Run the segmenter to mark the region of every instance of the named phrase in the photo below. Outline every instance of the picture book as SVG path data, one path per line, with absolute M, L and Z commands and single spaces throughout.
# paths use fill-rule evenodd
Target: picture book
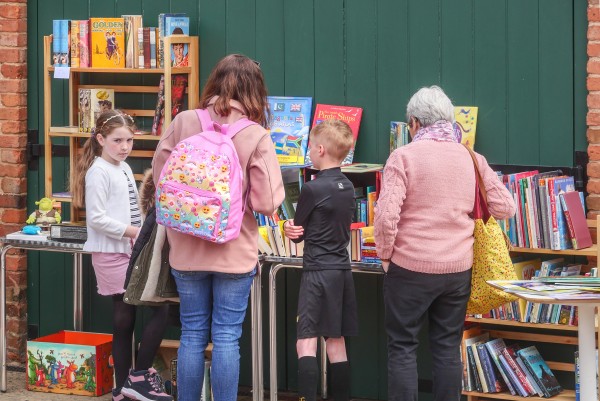
M 513 384 L 509 378 L 506 372 L 500 363 L 499 356 L 501 352 L 506 346 L 502 338 L 498 338 L 489 341 L 484 344 L 497 370 L 500 374 L 503 380 L 506 384 L 511 394 L 514 395 L 516 394 Z
M 171 120 L 182 110 L 186 88 L 188 83 L 188 77 L 184 74 L 175 74 L 171 76 Z M 162 135 L 163 130 L 165 107 L 164 84 L 164 76 L 161 76 L 161 82 L 159 85 L 159 90 L 152 130 L 152 135 Z M 156 125 L 155 127 L 154 121 L 156 121 Z
M 574 191 L 574 178 L 570 176 L 567 177 L 556 177 L 548 179 L 549 187 L 549 197 L 550 201 L 553 230 L 553 234 L 552 249 L 558 250 L 563 249 L 572 249 L 572 244 L 569 238 L 567 225 L 558 194 Z
M 534 390 L 525 373 L 522 369 L 517 362 L 518 357 L 516 353 L 521 347 L 517 344 L 513 344 L 508 346 L 501 351 L 502 354 L 509 366 L 512 371 L 518 379 L 520 384 L 525 390 L 529 394 L 534 394 Z
M 79 96 L 79 105 L 78 114 L 79 132 L 90 133 L 95 126 L 95 122 L 101 113 L 110 110 L 114 109 L 114 89 L 80 89 L 78 94 Z
M 89 32 L 89 20 L 79 20 L 79 39 L 78 43 L 79 51 L 79 66 L 84 68 L 90 67 L 90 50 L 89 45 L 90 41 Z
M 80 61 L 79 38 L 79 21 L 75 20 L 70 20 L 70 33 L 69 37 L 70 43 L 69 45 L 70 49 L 70 67 L 80 67 Z
M 164 68 L 164 45 L 163 38 L 172 33 L 167 33 L 165 27 L 165 19 L 168 17 L 184 17 L 187 15 L 184 13 L 162 13 L 158 15 L 158 23 L 157 58 L 157 66 L 160 68 Z
M 545 397 L 550 397 L 562 392 L 562 388 L 556 379 L 554 375 L 540 354 L 535 346 L 531 346 L 517 351 L 517 355 L 521 358 L 524 364 L 531 374 L 533 378 L 544 394 Z
M 165 16 L 164 29 L 165 36 L 174 35 L 189 35 L 189 17 L 185 16 Z M 173 43 L 171 47 L 171 58 L 170 62 L 172 67 L 186 67 L 189 65 L 188 54 L 188 45 L 180 43 Z
M 53 20 L 53 30 L 52 53 L 52 65 L 56 67 L 65 67 L 69 66 L 69 44 L 70 40 L 69 33 L 69 20 Z
M 456 106 L 454 110 L 455 114 L 455 130 L 459 137 L 461 143 L 466 145 L 473 149 L 475 141 L 478 107 L 472 106 Z
M 125 39 L 125 48 L 126 68 L 139 68 L 138 61 L 138 51 L 139 53 L 137 36 L 138 28 L 142 26 L 142 15 L 123 15 L 124 21 Z
M 567 224 L 572 244 L 574 249 L 580 249 L 592 246 L 592 239 L 587 225 L 586 218 L 579 192 L 577 191 L 573 191 L 571 192 L 561 193 L 559 196 Z
M 390 121 L 390 153 L 400 147 L 409 143 L 410 137 L 407 124 L 405 122 L 397 121 Z
M 343 161 L 342 165 L 352 164 L 355 147 L 359 132 L 360 123 L 362 115 L 363 109 L 359 107 L 335 105 L 317 104 L 315 110 L 312 127 L 314 127 L 324 120 L 331 119 L 337 119 L 346 122 L 350 127 L 352 131 L 354 139 L 354 144 L 349 153 Z M 307 154 L 307 164 L 311 164 L 309 151 Z
M 160 129 L 164 115 L 164 85 L 165 87 L 164 80 L 164 75 L 161 75 L 160 80 L 157 101 L 155 109 L 155 113 L 153 118 L 153 122 L 151 130 L 152 135 L 160 135 Z
M 125 31 L 123 18 L 90 18 L 91 58 L 91 66 L 94 68 L 125 68 Z
M 283 97 L 269 96 L 268 101 L 271 114 L 270 134 L 273 142 L 278 160 L 280 165 L 305 165 L 308 141 L 311 110 L 312 106 L 312 98 L 308 97 Z

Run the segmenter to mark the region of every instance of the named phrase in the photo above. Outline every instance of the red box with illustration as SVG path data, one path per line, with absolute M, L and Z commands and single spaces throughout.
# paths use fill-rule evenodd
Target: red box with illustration
M 108 334 L 67 331 L 62 331 L 57 333 L 41 337 L 27 342 L 27 389 L 31 391 L 78 395 L 99 396 L 110 392 L 113 386 L 113 371 L 111 354 L 112 350 L 112 335 Z

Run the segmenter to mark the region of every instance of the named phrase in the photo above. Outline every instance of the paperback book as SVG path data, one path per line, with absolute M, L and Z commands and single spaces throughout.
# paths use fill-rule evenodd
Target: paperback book
M 535 346 L 531 346 L 517 351 L 518 356 L 522 359 L 523 363 L 530 373 L 536 383 L 543 393 L 545 397 L 550 397 L 560 393 L 563 390 L 550 369 L 539 353 Z
M 125 68 L 125 56 L 124 52 L 125 44 L 125 31 L 123 18 L 90 18 L 91 56 L 91 66 L 94 68 Z
M 283 97 L 269 96 L 268 101 L 272 120 L 270 126 L 270 135 L 275 147 L 276 154 L 280 165 L 305 165 L 309 133 L 310 118 L 312 105 L 312 98 L 308 97 Z
M 83 89 L 79 88 L 79 107 L 78 114 L 79 132 L 91 133 L 95 126 L 95 122 L 101 113 L 110 110 L 114 109 L 114 89 Z
M 478 107 L 470 106 L 458 106 L 454 108 L 455 116 L 455 131 L 459 136 L 460 142 L 468 146 L 473 150 L 475 141 Z
M 189 35 L 189 17 L 183 16 L 165 16 L 165 36 L 174 35 Z M 171 56 L 171 67 L 185 67 L 189 66 L 188 51 L 188 44 L 178 43 L 173 43 L 170 50 Z
M 185 92 L 188 82 L 188 77 L 184 74 L 176 74 L 171 76 L 171 104 L 170 108 L 171 116 L 171 121 L 182 110 L 183 106 Z M 155 110 L 155 115 L 153 120 L 152 133 L 154 135 L 161 135 L 163 131 L 165 107 L 165 99 L 164 76 L 161 76 L 161 80 L 159 85 L 159 89 L 157 103 Z

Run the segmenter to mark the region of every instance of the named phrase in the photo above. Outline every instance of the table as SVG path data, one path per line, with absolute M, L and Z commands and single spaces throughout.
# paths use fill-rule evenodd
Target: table
M 281 269 L 288 268 L 293 268 L 297 269 L 302 268 L 302 258 L 289 258 L 266 256 L 263 261 L 272 265 L 269 274 L 269 335 L 270 375 L 270 401 L 277 401 L 277 352 L 276 348 L 277 342 L 276 317 L 276 275 Z M 321 388 L 322 398 L 327 398 L 327 375 L 326 362 L 327 358 L 326 353 L 325 341 L 321 338 L 320 340 L 321 350 L 321 358 L 320 362 L 321 368 Z M 353 262 L 351 265 L 352 272 L 356 273 L 379 274 L 385 274 L 380 264 Z
M 544 296 L 538 296 L 520 293 L 509 292 L 512 294 L 531 302 L 554 304 L 564 304 L 578 307 L 578 339 L 580 383 L 580 399 L 587 401 L 598 401 L 596 372 L 598 368 L 596 358 L 596 308 L 600 306 L 600 293 L 597 298 L 589 299 L 555 299 Z M 511 285 L 512 281 L 488 281 L 488 284 L 503 291 L 507 291 L 507 285 Z
M 49 240 L 29 240 L 0 237 L 0 283 L 0 392 L 7 392 L 7 359 L 6 306 L 6 254 L 11 248 L 40 251 L 73 253 L 73 290 L 74 296 L 73 321 L 74 330 L 79 331 L 83 330 L 83 287 L 82 278 L 83 256 L 83 244 L 61 242 Z M 262 336 L 261 289 L 261 267 L 257 271 L 252 284 L 250 297 L 251 307 L 251 330 L 253 390 L 253 401 L 262 401 L 264 395 L 263 384 Z M 262 255 L 259 259 L 259 266 L 263 263 Z

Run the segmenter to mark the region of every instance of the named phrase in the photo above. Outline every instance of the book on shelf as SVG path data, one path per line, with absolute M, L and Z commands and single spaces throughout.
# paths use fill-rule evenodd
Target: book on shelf
M 525 374 L 529 383 L 533 389 L 533 395 L 537 395 L 541 397 L 545 396 L 542 390 L 537 383 L 529 370 L 524 363 L 522 358 L 521 357 L 517 355 L 516 360 L 517 364 L 518 364 Z
M 80 88 L 78 95 L 79 103 L 78 114 L 79 132 L 91 133 L 95 126 L 96 121 L 100 114 L 103 112 L 114 109 L 114 89 L 103 88 L 95 89 L 84 89 Z
M 527 393 L 527 394 L 531 395 L 535 394 L 534 390 L 529 382 L 525 373 L 522 369 L 517 362 L 517 357 L 516 351 L 520 349 L 520 346 L 517 344 L 513 344 L 508 346 L 501 351 L 501 354 L 504 358 L 512 371 L 519 381 L 521 385 Z
M 560 200 L 569 232 L 569 234 L 574 249 L 580 249 L 592 246 L 592 239 L 587 225 L 585 212 L 582 202 L 582 193 L 577 191 L 570 191 L 572 192 L 560 193 L 559 196 Z
M 402 146 L 408 144 L 410 140 L 410 136 L 406 122 L 396 121 L 390 121 L 390 153 Z
M 509 391 L 512 395 L 516 395 L 516 391 L 513 384 L 510 379 L 507 373 L 503 367 L 500 361 L 499 356 L 502 350 L 507 347 L 502 338 L 498 338 L 486 342 L 485 345 L 489 355 L 496 368 L 495 371 L 499 373 L 502 379 L 506 385 Z
M 560 204 L 559 194 L 567 192 L 574 191 L 574 178 L 562 176 L 563 177 L 553 177 L 548 180 L 548 188 L 550 196 L 551 214 L 553 230 L 552 249 L 556 250 L 567 249 L 572 249 L 572 244 L 568 235 L 568 229 L 561 203 Z
M 354 152 L 359 133 L 359 129 L 363 110 L 361 107 L 346 106 L 338 105 L 317 104 L 315 110 L 312 127 L 314 127 L 323 121 L 329 119 L 336 119 L 346 122 L 350 127 L 353 134 L 354 143 L 350 151 L 346 157 L 342 162 L 342 165 L 352 164 L 353 160 Z M 310 159 L 310 152 L 307 152 L 306 158 L 307 158 L 306 164 L 311 164 Z
M 490 387 L 489 378 L 486 378 L 483 367 L 480 357 L 479 353 L 477 350 L 478 345 L 484 344 L 489 338 L 485 338 L 470 345 L 470 347 L 473 357 L 475 363 L 475 367 L 474 372 L 478 377 L 481 388 L 481 392 L 490 393 Z
M 474 325 L 470 327 L 465 327 L 462 336 L 462 340 L 460 348 L 461 354 L 460 354 L 463 367 L 462 381 L 463 385 L 463 390 L 470 391 L 475 391 L 474 382 L 474 378 L 472 377 L 472 373 L 469 368 L 470 367 L 467 351 L 466 341 L 482 334 L 482 330 L 480 325 Z
M 125 56 L 124 52 L 125 42 L 124 18 L 90 18 L 90 36 L 91 66 L 94 68 L 125 68 Z
M 150 37 L 151 33 L 151 27 L 142 27 L 143 37 L 143 69 L 151 69 L 151 41 Z
M 90 59 L 90 43 L 89 26 L 90 20 L 79 20 L 79 39 L 78 43 L 79 51 L 79 67 L 86 68 L 90 67 L 91 60 Z
M 49 132 L 62 133 L 78 133 L 79 131 L 79 126 L 52 126 L 49 128 Z
M 79 29 L 80 31 L 79 21 L 75 20 L 70 20 L 70 31 L 69 35 L 70 45 L 70 67 L 80 67 L 80 58 L 79 35 Z
M 480 362 L 482 369 L 488 388 L 488 392 L 493 393 L 501 392 L 506 389 L 506 384 L 502 380 L 499 374 L 495 369 L 495 364 L 490 358 L 486 345 L 487 341 L 477 344 L 476 348 L 479 356 Z
M 165 25 L 165 21 L 167 17 L 184 17 L 187 15 L 184 13 L 162 13 L 158 15 L 158 20 L 157 55 L 157 64 L 159 68 L 164 68 L 164 37 L 171 34 L 166 32 Z
M 52 65 L 55 67 L 65 67 L 69 66 L 69 57 L 70 53 L 69 46 L 70 41 L 69 28 L 69 20 L 62 19 L 60 20 L 53 20 L 52 60 Z
M 184 74 L 173 74 L 171 77 L 171 105 L 170 109 L 171 117 L 171 121 L 182 110 L 184 101 L 185 91 L 188 84 L 188 76 Z M 161 75 L 158 96 L 152 128 L 152 134 L 160 136 L 163 131 L 165 109 L 164 82 L 164 75 Z
M 138 45 L 137 47 L 138 49 L 137 56 L 138 62 L 137 60 L 136 68 L 141 68 L 141 69 L 145 68 L 144 65 L 145 61 L 144 50 L 144 29 L 141 25 L 137 30 L 137 41 Z
M 153 27 L 149 27 L 149 39 L 150 45 L 149 43 L 150 55 L 150 68 L 154 68 L 153 69 L 157 68 L 156 48 L 157 32 L 157 28 Z
M 123 15 L 125 35 L 124 39 L 125 43 L 125 64 L 126 68 L 139 68 L 139 60 L 138 56 L 139 52 L 138 37 L 138 28 L 142 27 L 142 15 Z
M 306 165 L 306 159 L 312 103 L 312 98 L 308 97 L 290 97 L 268 96 L 268 101 L 272 120 L 270 126 L 270 132 L 271 138 L 274 144 L 276 154 L 280 165 Z
M 461 143 L 466 145 L 473 150 L 476 136 L 477 117 L 478 113 L 478 107 L 472 106 L 456 106 L 454 109 L 455 121 L 454 125 L 455 131 L 459 136 Z
M 189 35 L 189 17 L 185 16 L 170 16 L 166 15 L 164 19 L 164 30 L 165 36 L 176 35 Z M 180 43 L 172 43 L 170 51 L 171 55 L 170 63 L 172 67 L 185 67 L 189 66 L 189 60 L 188 56 L 189 52 L 189 48 L 188 44 Z

